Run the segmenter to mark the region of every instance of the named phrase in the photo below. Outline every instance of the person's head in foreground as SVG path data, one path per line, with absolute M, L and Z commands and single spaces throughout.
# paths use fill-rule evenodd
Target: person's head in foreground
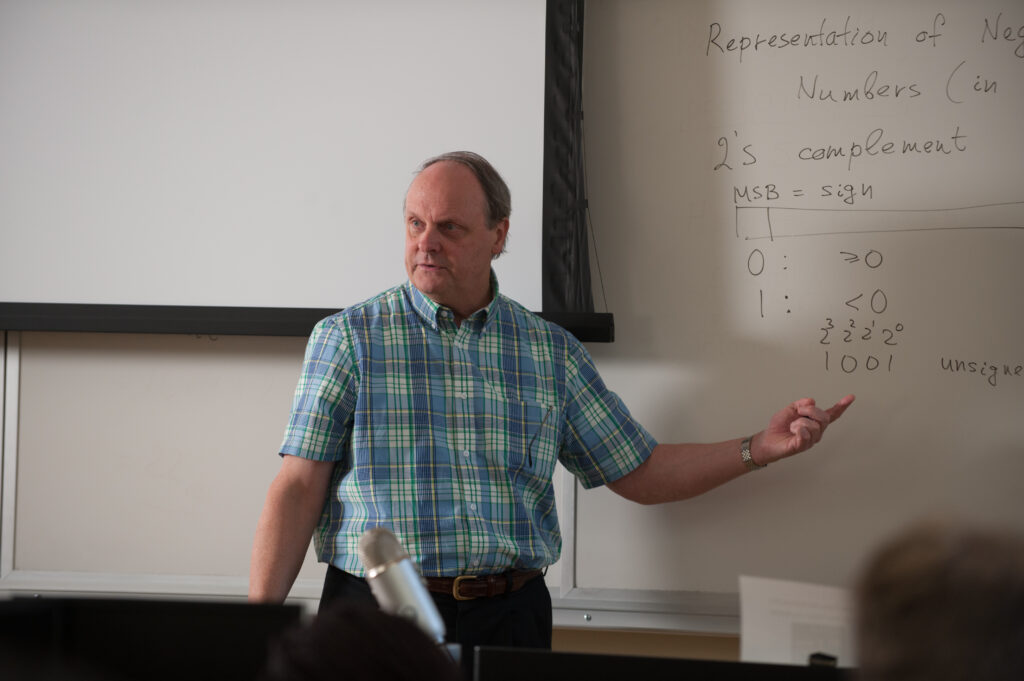
M 866 563 L 856 588 L 858 657 L 862 681 L 1018 681 L 1024 678 L 1024 536 L 1012 532 L 936 521 L 913 525 L 881 545 Z
M 462 678 L 458 667 L 445 650 L 433 642 L 412 622 L 404 618 L 387 614 L 371 606 L 350 604 L 340 601 L 322 610 L 311 622 L 287 632 L 271 644 L 263 681 L 421 681 L 425 680 L 456 681 Z

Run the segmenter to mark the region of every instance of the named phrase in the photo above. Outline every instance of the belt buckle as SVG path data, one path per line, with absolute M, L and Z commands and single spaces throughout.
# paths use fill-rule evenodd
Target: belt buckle
M 467 580 L 474 580 L 478 577 L 474 575 L 463 575 L 455 577 L 452 588 L 452 594 L 455 599 L 461 601 L 472 600 L 476 597 L 470 596 L 466 597 L 461 595 L 459 589 L 461 582 Z

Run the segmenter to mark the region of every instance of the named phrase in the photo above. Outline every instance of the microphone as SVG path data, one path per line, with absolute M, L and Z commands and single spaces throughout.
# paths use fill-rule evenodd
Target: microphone
M 359 539 L 358 549 L 359 557 L 366 571 L 366 579 L 382 611 L 407 618 L 412 621 L 436 643 L 443 644 L 445 639 L 445 626 L 436 606 L 426 588 L 425 583 L 410 557 L 390 530 L 384 527 L 375 527 L 364 532 Z

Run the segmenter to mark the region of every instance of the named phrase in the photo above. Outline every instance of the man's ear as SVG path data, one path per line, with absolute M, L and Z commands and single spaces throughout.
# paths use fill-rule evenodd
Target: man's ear
M 492 259 L 497 257 L 504 252 L 507 237 L 510 224 L 509 219 L 505 218 L 497 223 L 493 230 L 495 233 L 495 242 L 492 248 Z

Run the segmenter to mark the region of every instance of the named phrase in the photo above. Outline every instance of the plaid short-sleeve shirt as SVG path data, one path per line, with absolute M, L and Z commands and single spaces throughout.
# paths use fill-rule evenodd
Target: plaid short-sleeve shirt
M 618 479 L 645 461 L 656 442 L 631 416 L 619 398 L 605 387 L 584 347 L 572 336 L 498 293 L 491 304 L 457 326 L 450 309 L 436 305 L 408 282 L 319 322 L 311 334 L 281 453 L 335 463 L 331 491 L 314 538 L 320 560 L 355 574 L 363 574 L 357 551 L 359 536 L 373 526 L 391 528 L 426 576 L 497 573 L 511 568 L 540 568 L 556 562 L 562 549 L 551 477 L 558 460 L 588 488 Z

